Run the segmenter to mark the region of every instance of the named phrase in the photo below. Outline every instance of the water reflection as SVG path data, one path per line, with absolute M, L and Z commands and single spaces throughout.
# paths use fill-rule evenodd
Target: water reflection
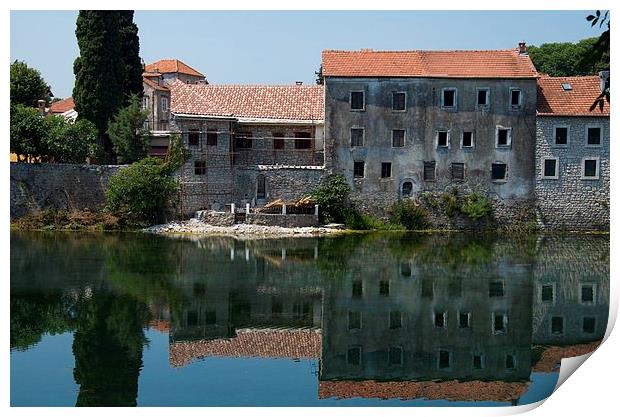
M 16 234 L 11 235 L 11 349 L 14 354 L 37 345 L 43 335 L 73 332 L 74 380 L 80 386 L 75 405 L 136 405 L 147 328 L 154 328 L 169 334 L 169 365 L 181 369 L 205 357 L 319 359 L 316 381 L 319 398 L 418 398 L 517 403 L 530 386 L 532 372 L 556 372 L 560 358 L 590 352 L 603 337 L 607 324 L 609 291 L 609 239 L 601 236 L 539 237 L 515 239 L 453 235 L 419 235 L 375 234 L 337 238 L 242 241 L 224 238 L 178 240 L 154 236 L 110 235 Z

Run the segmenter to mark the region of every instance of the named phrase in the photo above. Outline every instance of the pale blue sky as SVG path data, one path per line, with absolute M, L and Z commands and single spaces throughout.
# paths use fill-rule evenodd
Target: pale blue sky
M 401 50 L 406 49 L 502 49 L 515 47 L 521 39 L 534 46 L 545 42 L 574 41 L 599 34 L 601 29 L 592 29 L 584 18 L 592 11 L 407 11 L 387 12 L 365 11 L 240 11 L 136 11 L 134 18 L 139 28 L 141 56 L 148 63 L 163 58 L 178 58 L 205 74 L 210 83 L 269 84 L 289 84 L 295 81 L 314 82 L 314 72 L 319 68 L 322 49 L 357 49 L 364 48 Z M 40 70 L 56 97 L 70 97 L 74 80 L 72 65 L 78 51 L 74 33 L 77 11 L 11 11 L 10 58 L 22 60 Z

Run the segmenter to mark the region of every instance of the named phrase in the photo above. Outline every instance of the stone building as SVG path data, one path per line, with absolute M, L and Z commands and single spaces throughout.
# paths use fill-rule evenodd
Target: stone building
M 534 174 L 536 201 L 538 219 L 542 226 L 547 228 L 588 229 L 609 229 L 610 153 L 610 103 L 605 101 L 603 109 L 589 109 L 601 92 L 599 76 L 575 77 L 554 77 L 542 76 L 538 81 L 538 97 L 536 127 L 536 166 Z
M 335 171 L 343 173 L 352 187 L 354 195 L 364 209 L 381 214 L 387 206 L 402 197 L 418 196 L 422 191 L 442 191 L 452 187 L 481 190 L 512 207 L 533 198 L 532 176 L 536 104 L 536 79 L 538 75 L 522 42 L 517 49 L 488 51 L 376 51 L 365 49 L 358 51 L 323 51 L 322 61 L 325 95 L 326 165 Z

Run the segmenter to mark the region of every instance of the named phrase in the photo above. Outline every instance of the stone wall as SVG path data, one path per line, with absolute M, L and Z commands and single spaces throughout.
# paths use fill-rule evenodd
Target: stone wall
M 583 229 L 591 229 L 608 230 L 610 222 L 609 204 L 610 200 L 610 134 L 608 117 L 537 117 L 536 167 L 534 174 L 537 214 L 540 225 L 545 228 L 578 230 Z M 582 174 L 584 158 L 600 158 L 598 179 L 584 179 Z M 545 158 L 557 158 L 558 170 L 557 178 L 543 178 L 543 162 Z M 586 130 L 588 126 L 601 127 L 601 146 L 587 145 Z M 555 145 L 554 126 L 569 127 L 568 145 Z
M 276 226 L 292 228 L 295 227 L 315 227 L 319 225 L 319 217 L 311 214 L 275 214 L 251 213 L 246 215 L 245 223 L 266 226 Z
M 235 214 L 230 212 L 220 212 L 209 210 L 205 210 L 196 212 L 196 217 L 205 223 L 210 225 L 217 226 L 230 226 L 234 225 L 235 221 Z
M 46 164 L 10 163 L 10 213 L 11 219 L 18 218 L 32 211 L 45 209 L 64 210 L 82 210 L 87 209 L 94 211 L 102 209 L 105 203 L 105 192 L 110 176 L 123 166 L 86 165 L 72 164 Z

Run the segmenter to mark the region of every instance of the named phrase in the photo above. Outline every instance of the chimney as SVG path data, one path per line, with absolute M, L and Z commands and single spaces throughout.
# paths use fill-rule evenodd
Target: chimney
M 606 91 L 608 87 L 609 77 L 610 71 L 601 71 L 599 72 L 600 84 L 600 92 L 602 93 Z
M 519 42 L 518 46 L 519 54 L 522 55 L 527 55 L 527 46 L 525 41 L 521 41 L 523 42 Z
M 45 115 L 45 108 L 46 104 L 45 100 L 38 100 L 37 103 L 37 107 L 39 111 L 42 115 Z
M 295 85 L 299 86 L 303 85 L 303 81 L 295 81 Z

